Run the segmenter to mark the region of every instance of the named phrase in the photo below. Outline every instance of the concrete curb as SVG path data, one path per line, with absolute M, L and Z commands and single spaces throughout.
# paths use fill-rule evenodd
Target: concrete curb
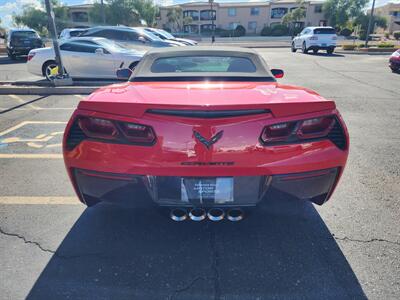
M 335 53 L 342 54 L 359 55 L 381 55 L 390 56 L 392 52 L 367 52 L 355 51 L 339 50 L 335 50 L 334 54 Z
M 0 95 L 65 95 L 86 94 L 90 94 L 100 87 L 89 87 L 85 86 L 77 87 L 37 87 L 27 86 L 23 87 L 19 86 L 0 86 Z

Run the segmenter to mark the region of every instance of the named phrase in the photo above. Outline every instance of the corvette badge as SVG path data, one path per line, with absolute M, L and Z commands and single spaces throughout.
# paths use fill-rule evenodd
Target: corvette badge
M 210 138 L 212 139 L 208 140 L 201 135 L 201 134 L 196 131 L 193 131 L 194 133 L 195 138 L 203 144 L 205 145 L 207 149 L 211 149 L 209 148 L 215 143 L 222 137 L 223 133 L 223 131 L 220 131 L 212 137 Z

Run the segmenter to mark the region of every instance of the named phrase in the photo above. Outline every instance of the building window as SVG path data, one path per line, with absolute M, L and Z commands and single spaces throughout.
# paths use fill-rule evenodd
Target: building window
M 290 12 L 291 12 L 299 7 L 292 7 L 291 9 L 290 7 Z
M 271 11 L 271 18 L 274 19 L 278 19 L 283 17 L 288 11 L 288 9 L 283 7 L 279 7 L 281 8 L 273 8 Z
M 200 25 L 201 34 L 202 33 L 211 33 L 213 30 L 214 29 L 215 31 L 216 25 L 213 26 L 212 24 L 204 24 Z
M 248 29 L 252 31 L 256 31 L 257 27 L 257 22 L 255 21 L 252 21 L 248 22 Z
M 72 21 L 75 22 L 88 22 L 89 20 L 88 21 L 88 16 L 87 12 L 74 12 L 70 15 L 72 15 Z
M 214 10 L 202 10 L 200 13 L 200 20 L 216 20 L 216 11 Z
M 260 11 L 259 7 L 252 7 L 250 10 L 250 14 L 253 16 L 258 16 Z
M 187 25 L 184 25 L 184 31 L 185 33 L 198 34 L 199 32 L 199 26 L 195 24 L 191 24 Z
M 327 21 L 325 20 L 320 20 L 319 25 L 320 26 L 327 26 Z
M 236 8 L 228 8 L 228 16 L 232 17 L 236 16 Z
M 324 6 L 320 5 L 315 5 L 314 10 L 315 13 L 322 13 L 322 7 Z
M 187 10 L 183 12 L 183 17 L 185 18 L 189 18 L 187 17 L 193 18 L 191 19 L 195 21 L 199 20 L 199 12 L 195 10 Z

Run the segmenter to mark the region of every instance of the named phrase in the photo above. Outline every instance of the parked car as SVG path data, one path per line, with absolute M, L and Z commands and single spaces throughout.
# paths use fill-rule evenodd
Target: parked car
M 6 45 L 8 57 L 14 60 L 19 56 L 24 56 L 28 54 L 32 49 L 40 48 L 44 47 L 44 42 L 36 31 L 31 29 L 10 29 L 6 36 Z
M 400 49 L 396 51 L 391 55 L 391 56 L 389 60 L 389 65 L 390 69 L 394 72 L 399 72 L 400 70 Z
M 283 78 L 283 70 L 269 68 L 260 54 L 250 49 L 227 47 L 196 47 L 153 49 L 147 52 L 135 70 L 123 69 L 117 71 L 120 77 L 130 76 L 127 83 L 101 88 L 80 103 L 68 122 L 63 139 L 63 153 L 67 171 L 80 200 L 88 206 L 103 202 L 147 208 L 158 206 L 168 209 L 171 218 L 176 221 L 188 219 L 199 221 L 206 219 L 217 221 L 227 218 L 232 221 L 240 221 L 246 209 L 267 205 L 269 199 L 289 198 L 298 201 L 310 201 L 321 205 L 330 198 L 344 170 L 348 156 L 349 138 L 344 122 L 332 100 L 328 100 L 309 89 L 277 83 L 276 78 Z
M 183 44 L 177 42 L 171 41 L 165 41 L 151 33 L 146 31 L 141 28 L 136 28 L 121 26 L 100 26 L 92 28 L 81 34 L 82 37 L 101 37 L 109 39 L 119 43 L 125 47 L 146 50 L 148 50 L 152 47 L 166 47 L 183 46 Z
M 170 33 L 162 29 L 150 28 L 144 28 L 144 30 L 145 30 L 152 33 L 160 38 L 164 40 L 174 41 L 185 44 L 186 45 L 196 45 L 199 43 L 198 42 L 193 40 L 181 38 L 178 38 L 174 36 Z
M 309 50 L 312 50 L 315 55 L 319 50 L 326 50 L 328 54 L 332 54 L 336 46 L 337 36 L 334 28 L 330 27 L 307 27 L 299 34 L 294 38 L 292 42 L 291 47 L 292 52 L 296 52 L 298 48 L 301 49 L 303 53 L 308 53 Z
M 60 34 L 59 38 L 62 39 L 69 39 L 73 37 L 77 37 L 84 32 L 85 32 L 88 30 L 84 28 L 66 28 L 65 30 L 64 28 Z
M 90 37 L 83 38 L 77 37 L 60 43 L 60 47 L 62 60 L 64 67 L 72 78 L 97 78 L 116 79 L 116 71 L 122 64 L 130 69 L 134 69 L 142 57 L 144 53 L 143 51 L 128 50 L 111 41 L 104 38 Z M 53 74 L 52 69 L 58 66 L 55 61 L 55 54 L 53 48 L 43 48 L 30 51 L 28 56 L 27 67 L 30 73 L 41 76 L 45 76 L 48 80 L 52 79 Z

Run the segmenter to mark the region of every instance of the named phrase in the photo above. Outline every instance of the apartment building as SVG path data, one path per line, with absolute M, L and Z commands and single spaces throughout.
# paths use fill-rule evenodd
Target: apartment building
M 388 26 L 387 30 L 389 33 L 393 33 L 395 31 L 400 31 L 400 3 L 388 3 L 388 4 L 378 7 L 375 10 L 376 15 L 382 16 L 386 18 L 388 21 Z
M 165 6 L 160 8 L 160 17 L 158 21 L 158 27 L 168 29 L 174 32 L 179 31 L 192 34 L 199 34 L 209 31 L 213 28 L 228 29 L 235 29 L 237 25 L 242 25 L 246 30 L 246 34 L 251 35 L 255 35 L 259 34 L 263 27 L 282 23 L 282 19 L 285 14 L 298 7 L 297 0 L 270 0 L 272 1 L 248 2 L 239 2 L 225 3 L 213 2 L 212 4 L 208 2 L 190 2 L 178 5 Z M 306 17 L 295 25 L 302 27 L 307 26 L 312 26 L 327 25 L 322 9 L 323 1 L 306 1 Z M 181 24 L 184 26 L 177 26 L 171 23 L 168 17 L 168 12 L 177 7 L 182 8 Z M 188 24 L 182 21 L 190 17 L 191 22 Z

